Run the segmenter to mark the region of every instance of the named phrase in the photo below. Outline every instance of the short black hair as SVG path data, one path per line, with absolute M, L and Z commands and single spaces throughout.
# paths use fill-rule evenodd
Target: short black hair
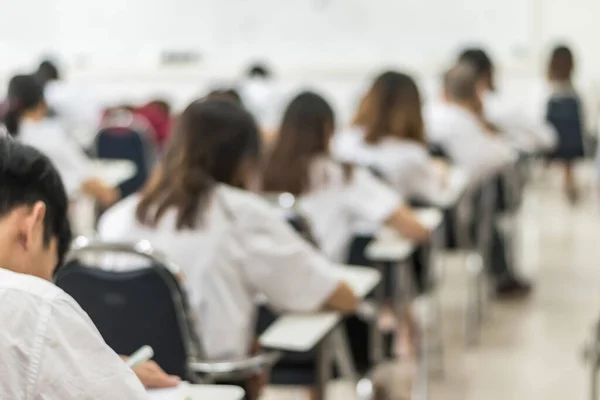
M 491 59 L 487 53 L 483 49 L 479 48 L 470 48 L 464 50 L 460 55 L 458 61 L 461 62 L 467 62 L 473 65 L 476 70 L 477 74 L 480 75 L 486 72 L 491 70 L 493 66 Z
M 59 174 L 49 159 L 34 148 L 20 143 L 9 137 L 0 137 L 0 218 L 4 217 L 19 206 L 31 206 L 40 200 L 46 204 L 46 212 L 44 220 L 44 245 L 48 246 L 52 238 L 56 238 L 58 242 L 58 267 L 62 264 L 71 244 L 72 234 L 68 218 L 68 200 L 64 186 Z
M 268 79 L 272 77 L 272 73 L 268 66 L 263 63 L 255 63 L 249 66 L 247 74 L 250 77 L 257 77 L 261 78 Z
M 475 70 L 478 79 L 483 79 L 487 80 L 491 89 L 494 90 L 494 78 L 493 74 L 494 66 L 490 57 L 485 50 L 478 48 L 471 48 L 463 50 L 458 59 L 459 64 L 465 62 L 471 64 Z
M 60 79 L 60 74 L 56 65 L 52 61 L 48 60 L 43 60 L 40 64 L 36 72 L 35 71 L 35 76 L 40 84 L 45 85 L 47 82 Z

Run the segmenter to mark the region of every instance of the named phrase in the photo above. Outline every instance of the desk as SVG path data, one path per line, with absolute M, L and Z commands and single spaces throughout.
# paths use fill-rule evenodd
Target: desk
M 148 396 L 149 400 L 213 400 L 242 400 L 245 394 L 243 389 L 237 386 L 217 385 L 193 385 L 183 383 L 178 388 L 170 389 L 156 389 L 148 390 Z
M 260 340 L 261 345 L 266 348 L 288 351 L 305 352 L 315 348 L 342 320 L 341 314 L 336 312 L 321 312 L 313 314 L 286 314 L 280 317 L 261 335 Z M 374 289 L 379 282 L 381 276 L 378 271 L 371 268 L 338 265 L 334 267 L 337 274 L 352 287 L 357 296 L 363 298 Z
M 343 375 L 356 377 L 355 370 L 346 337 L 340 326 L 343 319 L 341 314 L 337 312 L 321 312 L 313 314 L 290 314 L 282 316 L 266 330 L 259 339 L 261 345 L 266 348 L 288 351 L 307 352 L 317 347 L 317 371 L 318 377 L 316 398 L 320 400 L 325 399 L 325 390 L 331 371 L 331 363 L 334 356 L 340 361 L 339 365 Z M 335 265 L 336 273 L 352 287 L 357 296 L 364 297 L 376 287 L 380 280 L 380 274 L 371 268 Z
M 90 175 L 99 179 L 109 186 L 116 186 L 134 176 L 137 171 L 136 165 L 132 161 L 126 160 L 100 159 L 91 159 L 88 166 Z
M 450 170 L 448 186 L 445 191 L 442 192 L 441 197 L 434 205 L 444 209 L 448 209 L 454 207 L 459 201 L 468 188 L 470 182 L 469 180 L 469 176 L 464 170 L 454 167 Z

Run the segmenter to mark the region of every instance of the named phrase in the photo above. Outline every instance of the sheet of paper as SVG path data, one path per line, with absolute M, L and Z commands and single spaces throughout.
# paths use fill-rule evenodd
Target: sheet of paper
M 154 389 L 148 390 L 148 395 L 149 400 L 187 400 L 192 398 L 186 397 L 188 393 L 188 384 L 181 384 L 179 387 L 166 389 Z

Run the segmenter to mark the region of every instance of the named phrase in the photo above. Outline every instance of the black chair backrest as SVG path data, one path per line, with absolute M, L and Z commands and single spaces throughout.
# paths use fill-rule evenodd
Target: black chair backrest
M 118 185 L 121 191 L 122 197 L 128 196 L 140 190 L 147 180 L 152 166 L 152 152 L 151 145 L 146 137 L 142 134 L 128 128 L 120 128 L 106 128 L 101 130 L 97 135 L 95 144 L 96 154 L 99 158 L 114 159 L 123 159 L 132 161 L 136 166 L 137 170 L 135 175 L 128 180 Z
M 187 368 L 188 356 L 186 349 L 185 334 L 179 320 L 177 298 L 185 299 L 177 281 L 170 273 L 161 273 L 158 266 L 125 272 L 108 271 L 88 266 L 76 259 L 69 262 L 60 270 L 55 278 L 55 283 L 73 297 L 89 315 L 107 344 L 118 354 L 129 355 L 144 345 L 150 345 L 154 350 L 154 360 L 168 373 L 185 378 L 189 377 Z

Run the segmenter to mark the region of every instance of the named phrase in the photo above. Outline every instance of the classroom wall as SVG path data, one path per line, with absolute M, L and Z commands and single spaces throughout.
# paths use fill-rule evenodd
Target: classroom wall
M 491 51 L 499 65 L 499 71 L 507 87 L 518 89 L 539 82 L 549 44 L 566 38 L 575 48 L 580 57 L 579 77 L 589 92 L 596 92 L 596 82 L 600 80 L 600 54 L 596 50 L 597 25 L 595 16 L 600 14 L 600 2 L 593 0 L 304 0 L 105 0 L 98 2 L 75 0 L 0 0 L 5 7 L 0 15 L 0 49 L 4 57 L 0 67 L 0 81 L 21 68 L 30 68 L 41 55 L 54 55 L 66 69 L 70 80 L 92 86 L 108 101 L 143 99 L 151 95 L 170 94 L 178 105 L 220 82 L 227 83 L 239 76 L 249 61 L 264 58 L 273 66 L 286 90 L 302 86 L 326 86 L 335 98 L 359 91 L 373 73 L 387 66 L 403 67 L 418 75 L 423 85 L 433 92 L 439 75 L 459 48 L 466 44 L 483 44 Z M 198 52 L 203 60 L 195 65 L 160 65 L 163 51 Z

